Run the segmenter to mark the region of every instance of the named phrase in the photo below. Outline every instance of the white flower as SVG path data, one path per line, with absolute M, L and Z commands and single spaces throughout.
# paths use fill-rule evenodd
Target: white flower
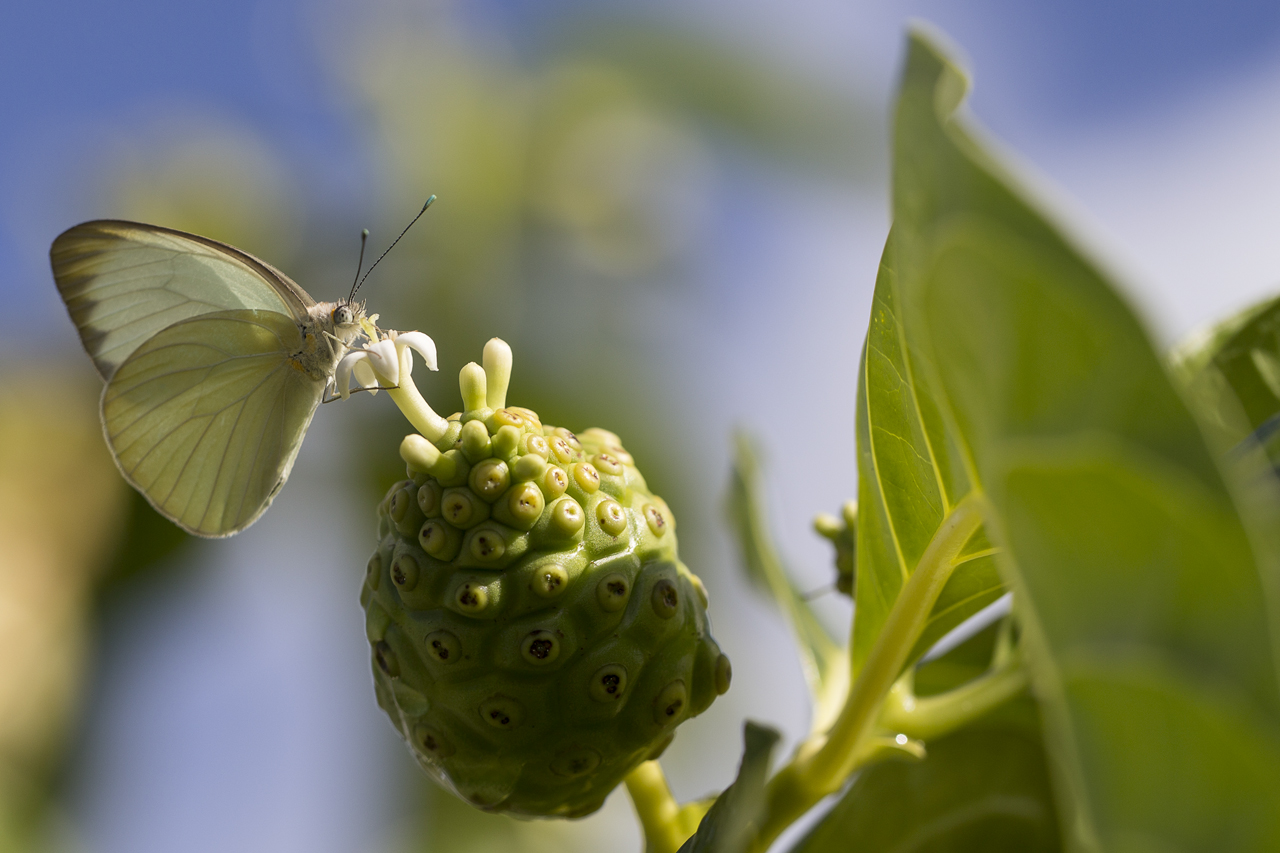
M 361 387 L 375 393 L 379 387 L 399 387 L 402 367 L 407 379 L 412 369 L 412 356 L 406 353 L 406 349 L 416 350 L 430 370 L 438 370 L 436 345 L 430 337 L 418 331 L 400 333 L 392 331 L 384 338 L 373 342 L 363 348 L 354 349 L 342 358 L 335 373 L 335 388 L 340 397 L 345 400 L 350 396 L 350 381 L 353 375 Z
M 418 351 L 429 370 L 438 371 L 436 346 L 430 337 L 420 331 L 411 331 L 402 333 L 390 332 L 395 344 L 396 349 L 402 353 L 406 347 Z M 409 359 L 406 364 L 410 373 L 412 368 L 412 359 Z

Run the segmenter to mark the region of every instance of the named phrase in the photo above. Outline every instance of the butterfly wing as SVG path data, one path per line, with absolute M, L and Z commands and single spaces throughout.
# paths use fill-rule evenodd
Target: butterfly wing
M 119 367 L 144 343 L 164 329 L 192 317 L 228 310 L 251 309 L 280 313 L 301 322 L 315 301 L 301 288 L 273 267 L 231 246 L 180 231 L 125 221 L 101 220 L 76 225 L 55 239 L 50 254 L 55 279 L 84 345 L 104 380 L 109 380 Z
M 273 310 L 239 309 L 204 314 L 168 325 L 137 347 L 110 377 L 101 402 L 105 435 L 123 475 L 164 515 L 191 533 L 209 537 L 227 536 L 245 528 L 264 512 L 288 476 L 305 433 L 323 394 L 324 382 L 307 375 L 292 357 L 303 348 L 302 333 L 291 317 Z

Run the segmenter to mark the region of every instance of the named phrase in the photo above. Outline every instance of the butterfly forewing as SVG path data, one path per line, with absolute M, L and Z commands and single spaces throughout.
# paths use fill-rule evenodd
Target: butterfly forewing
M 57 285 L 86 348 L 103 378 L 108 380 L 133 352 L 162 330 L 191 317 L 227 310 L 252 309 L 279 313 L 301 322 L 313 300 L 298 286 L 274 268 L 241 251 L 212 240 L 164 228 L 122 221 L 106 220 L 80 224 L 59 235 L 51 249 L 51 261 Z
M 290 316 L 269 310 L 240 309 L 205 314 L 168 326 L 137 347 L 110 377 L 101 403 L 106 437 L 124 475 L 164 515 L 194 534 L 223 537 L 247 527 L 265 510 L 288 475 L 303 436 L 322 395 L 324 384 L 304 374 L 290 356 L 302 349 L 302 333 Z

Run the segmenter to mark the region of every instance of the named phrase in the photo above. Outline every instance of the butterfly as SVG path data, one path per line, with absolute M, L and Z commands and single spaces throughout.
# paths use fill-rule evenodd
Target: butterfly
M 266 510 L 287 479 L 307 429 L 343 356 L 368 323 L 363 305 L 351 297 L 334 302 L 317 302 L 283 272 L 225 243 L 167 228 L 125 221 L 101 220 L 79 224 L 56 237 L 49 252 L 55 281 L 87 352 L 105 383 L 100 412 L 107 444 L 123 476 L 163 515 L 188 532 L 205 537 L 225 537 L 247 528 Z

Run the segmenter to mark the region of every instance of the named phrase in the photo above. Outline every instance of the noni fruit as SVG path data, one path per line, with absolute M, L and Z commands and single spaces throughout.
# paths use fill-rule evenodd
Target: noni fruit
M 703 711 L 729 686 L 730 666 L 709 632 L 705 587 L 677 558 L 675 520 L 665 501 L 652 493 L 616 434 L 596 428 L 578 434 L 544 424 L 533 410 L 504 406 L 511 350 L 495 339 L 486 348 L 485 369 L 473 363 L 462 370 L 464 412 L 452 416 L 438 441 L 410 434 L 400 448 L 410 477 L 393 485 L 378 508 L 379 538 L 362 590 L 377 698 L 425 771 L 479 808 L 531 816 L 581 816 L 597 810 L 611 790 L 638 764 L 663 752 L 680 722 Z

